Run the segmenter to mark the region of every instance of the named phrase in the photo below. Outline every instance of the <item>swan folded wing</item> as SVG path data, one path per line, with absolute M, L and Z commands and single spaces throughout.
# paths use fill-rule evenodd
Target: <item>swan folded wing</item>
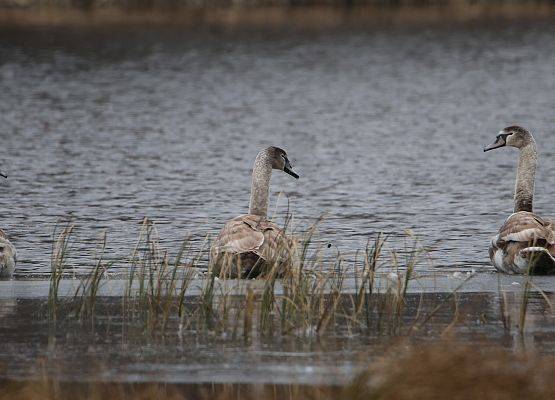
M 555 245 L 555 232 L 551 223 L 529 212 L 518 212 L 509 217 L 505 223 L 500 229 L 498 239 L 498 244 L 505 242 L 519 242 L 543 244 L 550 246 Z
M 260 225 L 263 231 L 265 239 L 263 246 L 260 249 L 261 253 L 260 256 L 267 260 L 276 260 L 283 261 L 291 259 L 294 253 L 294 245 L 293 240 L 286 236 L 285 232 L 274 223 L 267 221 L 263 221 Z
M 256 228 L 256 221 L 248 216 L 239 216 L 228 222 L 222 229 L 214 244 L 214 249 L 218 252 L 229 252 L 239 254 L 239 253 L 254 252 L 258 253 L 265 240 L 265 236 L 260 230 Z
M 237 217 L 227 223 L 220 233 L 214 244 L 214 250 L 219 253 L 225 252 L 229 252 L 237 254 L 249 252 L 252 252 L 267 261 L 271 260 L 282 261 L 290 260 L 295 254 L 295 246 L 294 241 L 287 237 L 284 231 L 274 223 L 260 216 L 248 214 Z

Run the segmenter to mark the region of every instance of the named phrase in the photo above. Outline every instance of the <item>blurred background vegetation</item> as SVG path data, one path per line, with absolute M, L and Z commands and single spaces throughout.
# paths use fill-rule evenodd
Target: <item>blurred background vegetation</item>
M 366 6 L 385 7 L 391 7 L 416 6 L 421 7 L 432 6 L 436 7 L 484 5 L 492 7 L 515 4 L 525 4 L 535 8 L 539 5 L 555 6 L 555 0 L 0 0 L 0 8 L 7 9 L 20 8 L 49 7 L 71 9 L 97 9 L 101 8 L 144 9 L 179 9 L 213 7 L 281 7 L 285 8 L 296 7 L 362 7 Z
M 126 25 L 142 26 L 146 24 L 164 25 L 168 24 L 198 28 L 202 27 L 232 29 L 252 28 L 257 29 L 280 29 L 285 28 L 317 30 L 333 28 L 355 28 L 359 27 L 423 25 L 427 24 L 442 25 L 459 23 L 492 21 L 498 24 L 507 21 L 527 21 L 550 20 L 555 17 L 555 0 L 320 0 L 0 0 L 0 28 L 41 26 L 102 26 L 108 24 L 115 26 Z

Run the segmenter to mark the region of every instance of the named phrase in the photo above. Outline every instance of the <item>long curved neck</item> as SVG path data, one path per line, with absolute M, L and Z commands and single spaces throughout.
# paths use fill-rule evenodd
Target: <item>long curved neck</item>
M 265 150 L 258 154 L 255 160 L 252 176 L 251 193 L 249 208 L 249 214 L 258 215 L 265 217 L 267 216 L 267 212 L 269 200 L 269 188 L 272 169 L 272 163 L 270 157 Z
M 532 212 L 533 208 L 534 187 L 535 183 L 535 176 L 538 158 L 536 144 L 532 138 L 531 141 L 525 146 L 521 148 L 518 166 L 515 190 L 515 195 L 514 199 L 515 203 L 515 207 L 514 212 L 525 211 Z

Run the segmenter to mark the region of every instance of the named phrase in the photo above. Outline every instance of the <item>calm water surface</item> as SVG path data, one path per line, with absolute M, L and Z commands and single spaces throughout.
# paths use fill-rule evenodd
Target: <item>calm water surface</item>
M 519 305 L 522 300 L 517 293 L 509 293 L 505 302 L 497 293 L 462 293 L 457 300 L 457 308 L 446 292 L 423 295 L 408 294 L 399 336 L 389 336 L 386 321 L 380 330 L 374 319 L 370 330 L 350 330 L 344 325 L 335 323 L 320 337 L 308 334 L 267 337 L 254 334 L 245 340 L 242 335 L 233 338 L 230 327 L 227 334 L 195 328 L 196 324 L 179 330 L 177 318 L 171 318 L 164 333 L 156 330 L 152 335 L 145 333 L 144 325 L 139 321 L 130 320 L 121 313 L 122 298 L 97 298 L 96 318 L 85 318 L 81 322 L 66 318 L 61 312 L 57 323 L 48 319 L 45 302 L 37 299 L 0 300 L 0 377 L 22 379 L 40 376 L 48 376 L 71 381 L 120 381 L 127 382 L 148 381 L 196 383 L 200 382 L 336 384 L 345 384 L 395 343 L 424 343 L 442 338 L 451 338 L 483 349 L 498 345 L 509 351 L 524 349 L 552 355 L 555 351 L 555 316 L 541 294 L 533 293 L 529 301 L 525 336 L 518 335 Z M 408 334 L 417 313 L 433 316 L 427 323 Z M 507 307 L 507 325 L 503 324 L 500 314 L 503 304 Z M 547 299 L 551 302 L 555 299 L 549 293 Z M 239 331 L 244 321 L 239 318 Z
M 163 244 L 175 255 L 182 239 L 190 233 L 198 249 L 207 235 L 214 235 L 225 220 L 247 211 L 252 161 L 259 149 L 273 144 L 286 148 L 301 179 L 297 181 L 277 172 L 272 179 L 272 205 L 282 221 L 288 202 L 300 230 L 325 213 L 318 238 L 350 257 L 380 230 L 395 236 L 410 228 L 433 250 L 431 262 L 419 265 L 423 269 L 453 270 L 460 268 L 491 270 L 487 256 L 488 240 L 512 210 L 512 194 L 517 155 L 515 151 L 482 152 L 482 146 L 490 142 L 502 127 L 517 123 L 532 129 L 540 146 L 540 168 L 537 177 L 536 208 L 540 213 L 555 215 L 551 199 L 555 197 L 552 169 L 555 162 L 555 24 L 532 24 L 426 29 L 395 29 L 308 34 L 196 33 L 166 29 L 93 32 L 73 31 L 1 32 L 0 39 L 0 164 L 10 180 L 0 182 L 0 225 L 9 233 L 20 253 L 19 277 L 47 274 L 54 224 L 72 217 L 78 226 L 71 251 L 77 261 L 90 258 L 99 235 L 107 229 L 109 257 L 124 257 L 132 251 L 142 217 L 149 216 L 157 222 Z

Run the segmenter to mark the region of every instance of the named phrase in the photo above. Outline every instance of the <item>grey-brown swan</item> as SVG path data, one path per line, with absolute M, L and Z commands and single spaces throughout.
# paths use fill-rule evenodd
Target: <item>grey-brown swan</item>
M 10 278 L 13 274 L 17 261 L 17 253 L 15 248 L 12 244 L 8 239 L 4 231 L 0 229 L 0 278 Z M 7 176 L 0 172 L 0 176 L 7 179 Z
M 285 151 L 276 147 L 269 147 L 259 152 L 255 160 L 253 169 L 249 210 L 248 214 L 239 216 L 227 222 L 212 245 L 210 254 L 211 258 L 212 273 L 222 277 L 233 278 L 253 278 L 267 273 L 275 265 L 278 275 L 284 274 L 285 270 L 293 261 L 296 251 L 296 247 L 294 241 L 286 235 L 284 231 L 275 224 L 267 219 L 267 212 L 269 200 L 269 188 L 272 169 L 281 170 L 297 179 L 300 177 L 292 170 L 291 164 Z
M 520 150 L 514 198 L 515 204 L 514 213 L 508 217 L 496 236 L 491 239 L 489 254 L 492 263 L 497 270 L 511 274 L 521 274 L 530 272 L 536 274 L 555 274 L 555 230 L 554 223 L 533 213 L 533 203 L 535 179 L 535 175 L 538 159 L 536 141 L 530 132 L 520 126 L 512 126 L 504 129 L 498 134 L 495 141 L 483 150 L 488 151 L 507 146 L 514 147 Z

